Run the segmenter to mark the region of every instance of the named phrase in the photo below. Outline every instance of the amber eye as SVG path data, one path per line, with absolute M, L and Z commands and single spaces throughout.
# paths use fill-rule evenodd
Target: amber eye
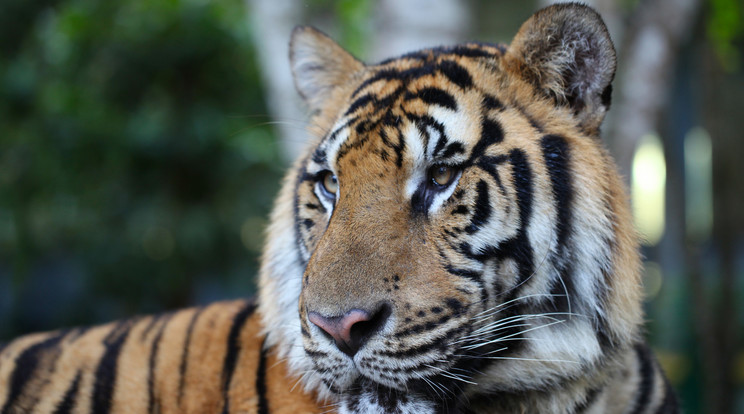
M 320 182 L 323 189 L 330 197 L 335 197 L 338 191 L 338 182 L 336 176 L 330 171 L 325 171 L 321 176 Z
M 440 186 L 446 186 L 451 183 L 455 175 L 455 171 L 452 167 L 444 165 L 436 165 L 430 169 L 430 176 L 433 184 Z

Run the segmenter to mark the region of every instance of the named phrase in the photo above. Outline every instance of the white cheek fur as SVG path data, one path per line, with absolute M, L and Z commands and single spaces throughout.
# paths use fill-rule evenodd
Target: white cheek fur
M 462 171 L 458 171 L 457 175 L 448 188 L 447 188 L 436 195 L 428 209 L 429 214 L 432 214 L 438 211 L 444 202 L 452 195 L 456 188 L 462 175 Z
M 323 194 L 323 190 L 320 188 L 322 184 L 319 182 L 317 182 L 314 187 L 314 192 L 316 196 L 327 212 L 328 218 L 332 214 L 335 204 L 335 200 L 332 200 Z M 339 196 L 340 190 L 340 186 L 337 191 L 336 198 Z

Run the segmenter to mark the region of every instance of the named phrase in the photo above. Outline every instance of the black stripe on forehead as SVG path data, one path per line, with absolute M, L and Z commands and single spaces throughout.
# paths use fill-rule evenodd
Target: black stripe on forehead
M 428 62 L 420 66 L 399 70 L 400 69 L 386 68 L 382 69 L 371 77 L 360 84 L 360 86 L 352 93 L 351 97 L 354 98 L 366 87 L 380 80 L 391 81 L 396 80 L 406 83 L 411 82 L 428 75 L 433 75 L 438 72 L 445 76 L 449 80 L 463 89 L 469 89 L 472 85 L 472 78 L 467 70 L 458 63 L 452 60 L 444 60 L 438 63 Z
M 428 128 L 431 128 L 439 134 L 439 139 L 446 139 L 445 129 L 444 125 L 433 117 L 428 115 L 422 115 L 420 116 L 411 114 L 407 114 L 407 118 L 414 123 L 423 139 L 423 145 L 425 156 L 428 149 L 431 137 Z M 443 146 L 443 142 L 440 147 L 439 142 L 435 151 L 436 154 Z
M 388 146 L 392 148 L 396 155 L 396 164 L 397 168 L 401 168 L 403 159 L 403 153 L 405 146 L 405 141 L 402 133 L 398 127 L 397 136 L 398 144 L 394 144 L 387 139 L 387 133 L 383 128 L 381 131 L 381 136 L 385 144 L 386 142 Z M 397 128 L 400 123 L 398 118 L 396 125 Z
M 452 82 L 464 89 L 469 89 L 472 85 L 472 78 L 467 70 L 454 61 L 448 60 L 440 62 L 439 71 Z
M 314 163 L 321 165 L 326 165 L 328 161 L 327 158 L 327 146 L 338 138 L 339 134 L 354 123 L 360 119 L 358 117 L 354 117 L 349 119 L 330 133 L 323 138 L 321 142 L 316 148 L 312 154 L 311 159 Z
M 406 100 L 420 99 L 425 103 L 431 105 L 437 105 L 456 111 L 458 106 L 455 98 L 449 93 L 440 88 L 432 87 L 426 87 L 414 92 L 409 92 L 405 95 Z
M 484 156 L 485 152 L 491 145 L 499 143 L 503 141 L 504 135 L 503 130 L 499 122 L 485 117 L 481 123 L 481 134 L 479 140 L 473 148 L 469 160 L 471 162 L 477 161 L 478 158 Z
M 505 109 L 504 105 L 500 100 L 493 96 L 488 94 L 484 94 L 483 100 L 483 104 L 486 109 L 501 110 Z
M 424 61 L 445 55 L 452 55 L 457 57 L 474 58 L 494 57 L 496 54 L 490 52 L 482 47 L 493 47 L 498 49 L 500 53 L 505 53 L 505 46 L 498 44 L 474 43 L 465 44 L 450 46 L 445 46 L 411 52 L 405 54 L 401 56 L 387 59 L 378 64 L 385 65 L 398 60 L 415 60 Z
M 365 106 L 371 103 L 376 111 L 389 107 L 402 95 L 405 90 L 405 86 L 400 86 L 387 95 L 381 97 L 371 93 L 366 94 L 356 99 L 349 107 L 343 116 L 347 116 L 353 113 L 360 108 Z
M 366 87 L 378 81 L 383 80 L 389 81 L 392 80 L 408 81 L 417 79 L 421 77 L 435 73 L 435 68 L 431 65 L 420 66 L 402 70 L 394 69 L 390 68 L 382 69 L 371 77 L 360 84 L 351 96 L 353 98 Z

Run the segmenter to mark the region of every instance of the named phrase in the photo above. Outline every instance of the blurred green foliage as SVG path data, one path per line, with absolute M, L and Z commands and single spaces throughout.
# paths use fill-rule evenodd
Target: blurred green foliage
M 243 1 L 155 0 L 102 1 L 90 0 L 3 0 L 0 4 L 0 338 L 69 323 L 88 323 L 252 293 L 264 223 L 283 169 L 265 108 Z
M 332 21 L 338 33 L 333 33 L 332 37 L 347 50 L 357 57 L 363 57 L 368 46 L 373 23 L 371 17 L 373 13 L 373 2 L 369 0 L 308 0 L 304 3 L 307 8 L 305 19 L 313 21 Z
M 735 43 L 739 43 L 744 42 L 744 6 L 740 0 L 709 0 L 708 4 L 709 10 L 706 23 L 707 35 L 716 52 L 723 67 L 731 73 L 740 69 L 741 57 Z

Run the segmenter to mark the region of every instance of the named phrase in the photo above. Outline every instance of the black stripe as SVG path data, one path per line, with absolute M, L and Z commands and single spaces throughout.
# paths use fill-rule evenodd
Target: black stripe
M 66 340 L 70 343 L 74 343 L 76 341 L 88 332 L 91 328 L 92 327 L 78 327 L 73 329 L 72 329 L 70 333 L 68 335 Z
M 665 380 L 665 390 L 664 388 L 665 395 L 662 403 L 655 413 L 659 414 L 676 414 L 680 412 L 679 404 L 674 390 L 671 386 L 668 380 Z
M 467 45 L 456 45 L 458 46 L 446 47 L 442 48 L 442 52 L 448 54 L 454 54 L 463 57 L 477 58 L 478 57 L 491 57 L 496 55 L 478 47 L 478 45 L 474 45 L 474 48 Z
M 467 70 L 453 60 L 444 60 L 438 63 L 428 62 L 420 66 L 405 69 L 401 70 L 389 68 L 382 69 L 369 78 L 362 82 L 352 94 L 352 99 L 356 97 L 366 87 L 380 80 L 399 80 L 404 83 L 413 81 L 424 76 L 431 75 L 438 71 L 452 82 L 464 89 L 472 87 L 472 78 Z
M 376 404 L 382 408 L 384 412 L 389 413 L 400 412 L 397 408 L 399 400 L 406 397 L 403 395 L 399 395 L 397 391 L 383 386 L 382 387 L 377 384 L 372 385 L 368 381 L 368 388 L 366 392 L 374 396 L 376 395 Z
M 396 165 L 398 168 L 402 168 L 402 158 L 405 142 L 399 127 L 401 122 L 399 118 L 393 115 L 391 111 L 387 111 L 382 119 L 385 125 L 395 128 L 397 131 L 397 144 L 391 141 L 385 128 L 381 128 L 379 132 L 380 138 L 384 144 L 393 150 L 396 156 Z
M 133 320 L 119 322 L 102 342 L 106 349 L 95 372 L 94 390 L 91 396 L 92 400 L 91 404 L 93 412 L 97 414 L 105 414 L 110 412 L 117 374 L 117 364 L 119 355 L 134 322 Z
M 158 329 L 157 333 L 153 340 L 149 357 L 148 366 L 148 413 L 156 413 L 162 410 L 155 410 L 155 371 L 159 349 L 162 336 L 166 326 L 170 320 L 172 314 L 168 314 L 163 320 L 162 323 Z
M 458 142 L 453 142 L 446 146 L 446 150 L 445 148 L 443 155 L 442 153 L 442 158 L 445 159 L 449 158 L 455 155 L 456 154 L 461 154 L 465 152 L 465 150 L 462 144 Z
M 327 137 L 323 139 L 323 143 L 333 142 L 337 139 L 341 132 L 350 126 L 358 121 L 360 119 L 357 117 L 352 117 L 346 121 L 346 122 L 330 133 Z M 323 158 L 325 156 L 325 152 L 323 152 Z M 325 148 L 324 149 L 321 151 L 325 151 Z M 325 157 L 323 161 L 325 162 Z
M 490 95 L 485 94 L 483 100 L 483 104 L 487 109 L 491 109 L 500 110 L 504 109 L 504 105 L 495 97 Z
M 565 245 L 572 228 L 572 218 L 571 209 L 574 193 L 570 171 L 570 149 L 566 140 L 562 137 L 554 135 L 547 135 L 542 138 L 541 143 L 544 158 L 551 182 L 553 196 L 556 201 L 557 217 L 557 221 L 556 225 L 558 232 L 558 249 L 563 251 L 566 247 Z
M 240 335 L 245 322 L 254 311 L 256 307 L 255 303 L 249 300 L 245 305 L 235 316 L 227 340 L 227 348 L 223 368 L 223 372 L 222 385 L 224 400 L 223 414 L 229 413 L 229 388 L 237 363 L 241 348 Z
M 515 107 L 520 113 L 523 116 L 527 119 L 531 126 L 537 130 L 538 132 L 542 132 L 543 128 L 541 124 L 536 121 L 526 110 L 525 108 L 517 104 L 516 103 Z
M 589 407 L 595 403 L 598 397 L 604 389 L 601 387 L 599 388 L 589 389 L 586 393 L 585 398 L 581 402 L 576 405 L 573 411 L 576 414 L 580 414 L 585 412 Z
M 514 237 L 501 243 L 497 246 L 485 246 L 474 251 L 471 245 L 465 242 L 461 243 L 459 247 L 460 252 L 472 259 L 482 262 L 492 259 L 501 260 L 508 258 L 515 260 L 519 267 L 519 279 L 516 285 L 519 285 L 532 275 L 534 268 L 533 254 L 527 233 L 527 228 L 532 215 L 534 186 L 532 172 L 525 153 L 518 149 L 513 149 L 509 155 L 519 210 L 520 227 Z
M 498 263 L 508 259 L 514 260 L 518 267 L 518 280 L 514 283 L 514 288 L 507 290 L 508 294 L 504 299 L 505 302 L 517 298 L 521 290 L 516 287 L 524 286 L 524 282 L 533 274 L 535 268 L 534 261 L 534 256 L 527 232 L 527 228 L 531 218 L 533 206 L 533 175 L 526 156 L 520 149 L 513 149 L 509 155 L 519 210 L 519 227 L 515 236 L 497 245 L 488 245 L 475 249 L 467 242 L 460 243 L 457 249 L 463 254 L 472 259 L 484 263 L 493 259 Z M 495 278 L 493 288 L 494 292 L 504 292 L 500 279 Z M 519 341 L 515 341 L 509 348 L 510 352 L 514 352 L 519 346 L 524 346 Z M 518 314 L 521 310 L 521 305 L 517 304 L 512 307 L 512 314 Z M 511 315 L 503 314 L 504 318 Z
M 415 123 L 416 126 L 423 138 L 422 146 L 426 149 L 428 149 L 430 137 L 428 126 L 439 133 L 440 137 L 446 140 L 445 126 L 436 119 L 428 115 L 418 116 L 420 115 L 407 114 L 407 118 Z M 438 145 L 439 149 L 434 149 L 434 154 L 444 146 L 444 142 L 440 145 Z
M 188 364 L 190 345 L 191 339 L 195 325 L 204 308 L 203 307 L 197 309 L 194 313 L 189 323 L 184 341 L 183 350 L 179 367 L 179 377 L 178 400 L 179 406 L 181 402 L 183 395 Z
M 0 354 L 2 354 L 3 350 L 8 346 L 9 342 L 0 342 Z
M 482 169 L 486 172 L 493 178 L 497 185 L 502 196 L 506 196 L 506 188 L 503 183 L 496 167 L 509 159 L 505 155 L 490 157 L 492 156 L 484 156 L 480 157 L 476 165 Z
M 456 327 L 444 332 L 444 334 L 430 340 L 430 342 L 421 345 L 413 346 L 405 350 L 399 351 L 378 351 L 373 354 L 377 356 L 387 357 L 403 359 L 421 355 L 434 349 L 438 349 L 445 352 L 450 345 L 450 340 L 455 336 L 463 331 L 463 327 Z
M 472 270 L 452 267 L 449 263 L 446 267 L 447 272 L 454 275 L 467 278 L 479 283 L 482 283 L 482 273 Z
M 355 111 L 361 107 L 365 106 L 371 102 L 375 101 L 375 96 L 371 94 L 365 94 L 354 101 L 349 107 L 343 116 L 347 116 Z
M 451 81 L 463 89 L 469 89 L 472 85 L 472 79 L 468 71 L 460 65 L 454 61 L 448 60 L 443 60 L 436 69 Z
M 368 79 L 362 82 L 358 88 L 352 93 L 351 97 L 353 98 L 367 86 L 381 80 L 399 80 L 405 82 L 409 82 L 424 76 L 433 74 L 437 68 L 435 65 L 429 64 L 424 64 L 426 65 L 400 70 L 388 68 L 383 69 L 376 73 Z
M 53 364 L 38 367 L 41 358 L 51 351 L 58 351 L 57 347 L 67 332 L 61 331 L 46 339 L 29 347 L 18 356 L 15 360 L 15 368 L 10 377 L 10 384 L 6 401 L 0 413 L 5 414 L 11 413 L 14 405 L 23 393 L 25 387 L 32 378 L 37 368 L 52 370 Z M 25 409 L 31 409 L 27 405 Z M 53 362 L 56 361 L 56 355 Z
M 318 148 L 313 154 L 312 156 L 312 160 L 316 163 L 322 165 L 326 163 L 327 159 L 327 157 L 325 149 Z
M 484 118 L 481 124 L 481 134 L 479 140 L 474 147 L 469 158 L 469 162 L 473 162 L 485 154 L 486 149 L 492 145 L 503 141 L 503 130 L 501 126 L 497 121 L 486 118 Z
M 456 55 L 459 57 L 471 58 L 492 57 L 498 55 L 483 49 L 483 47 L 494 47 L 498 49 L 503 53 L 504 45 L 473 42 L 475 43 L 451 46 L 442 46 L 410 52 L 397 57 L 389 58 L 380 62 L 379 65 L 385 65 L 398 60 L 407 60 L 430 61 L 434 58 L 445 55 Z
M 560 280 L 552 280 L 551 295 L 547 301 L 553 306 L 553 311 L 560 312 L 569 312 L 570 297 L 576 297 L 574 288 L 572 260 L 570 260 L 568 241 L 573 228 L 573 219 L 572 208 L 574 193 L 570 168 L 570 148 L 564 137 L 553 135 L 545 135 L 540 142 L 546 167 L 550 178 L 552 193 L 556 207 L 556 221 L 555 225 L 557 234 L 556 252 L 550 262 L 556 267 Z
M 457 109 L 457 104 L 455 98 L 449 93 L 439 88 L 433 87 L 425 87 L 415 92 L 409 92 L 405 95 L 406 100 L 420 99 L 425 103 L 431 105 L 437 105 L 456 111 Z
M 170 316 L 166 313 L 162 313 L 157 315 L 152 316 L 150 320 L 145 328 L 140 335 L 140 341 L 143 342 L 147 339 L 147 337 L 154 327 L 160 322 L 163 317 Z
M 638 387 L 633 413 L 638 414 L 644 413 L 648 408 L 654 387 L 655 377 L 654 362 L 649 350 L 645 344 L 640 344 L 635 347 L 639 366 L 640 383 Z
M 267 394 L 266 371 L 267 354 L 266 343 L 266 337 L 262 342 L 260 356 L 256 376 L 256 387 L 258 398 L 258 414 L 267 414 L 270 412 L 268 403 Z
M 309 250 L 304 240 L 301 229 L 300 222 L 300 197 L 299 193 L 300 185 L 306 181 L 303 177 L 311 175 L 307 173 L 307 163 L 309 162 L 306 157 L 302 162 L 297 179 L 294 186 L 293 203 L 294 231 L 294 239 L 296 244 L 295 255 L 296 258 L 303 268 L 308 264 L 302 254 L 303 250 L 307 252 Z
M 72 383 L 65 393 L 63 398 L 55 410 L 53 414 L 67 414 L 71 413 L 75 406 L 77 398 L 80 381 L 82 376 L 82 372 L 78 371 L 73 382 Z
M 470 220 L 470 224 L 464 229 L 468 234 L 472 234 L 479 230 L 482 225 L 489 219 L 492 211 L 489 194 L 488 185 L 484 180 L 480 180 L 476 187 L 476 196 L 473 216 Z
M 519 207 L 520 226 L 517 238 L 513 240 L 513 245 L 510 249 L 512 256 L 520 266 L 520 279 L 517 285 L 521 284 L 532 275 L 534 268 L 533 252 L 529 240 L 527 233 L 527 227 L 531 220 L 533 207 L 533 195 L 534 189 L 532 172 L 529 165 L 526 154 L 522 150 L 515 149 L 510 152 L 510 158 L 513 168 L 513 174 L 516 187 L 517 202 Z

